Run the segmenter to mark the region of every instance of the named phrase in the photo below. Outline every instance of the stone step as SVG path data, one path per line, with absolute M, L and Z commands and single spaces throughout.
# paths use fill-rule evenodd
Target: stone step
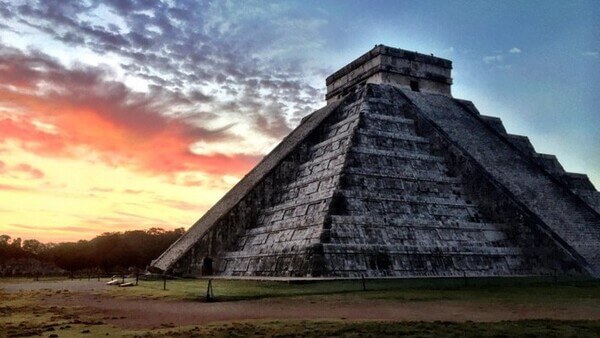
M 393 195 L 393 194 L 361 190 L 340 190 L 337 192 L 345 197 L 359 199 L 385 201 L 393 201 L 411 204 L 428 204 L 442 205 L 452 207 L 466 207 L 472 208 L 476 205 L 466 203 L 464 199 L 456 196 L 444 198 L 444 197 L 429 196 L 425 197 L 419 196 L 400 194 Z
M 363 130 L 357 130 L 354 138 L 355 142 L 354 147 L 360 147 L 388 151 L 397 151 L 402 150 L 418 154 L 427 155 L 431 154 L 430 144 L 427 140 L 411 135 L 397 133 L 393 133 L 394 137 L 389 137 L 381 134 L 382 132 Z
M 418 161 L 429 161 L 439 163 L 444 163 L 444 158 L 439 156 L 430 155 L 400 150 L 402 151 L 381 150 L 358 146 L 354 146 L 349 149 L 349 152 L 354 153 L 373 155 L 381 156 L 385 156 L 397 158 L 408 159 Z
M 447 229 L 481 230 L 494 229 L 504 230 L 512 227 L 503 223 L 476 222 L 461 220 L 446 220 L 444 221 L 419 218 L 409 215 L 402 217 L 393 217 L 373 215 L 331 215 L 332 224 L 353 224 L 366 226 L 405 227 L 440 229 L 438 228 Z
M 398 179 L 414 181 L 424 181 L 448 184 L 454 185 L 458 185 L 462 183 L 460 178 L 441 175 L 427 171 L 420 171 L 408 172 L 400 174 L 384 173 L 373 169 L 356 167 L 346 167 L 344 173 L 359 175 L 370 177 L 375 177 L 385 179 L 387 178 L 392 179 Z
M 422 197 L 431 196 L 437 196 L 447 198 L 452 198 L 464 195 L 462 185 L 443 183 L 432 181 L 421 181 L 384 177 L 375 177 L 350 174 L 346 174 L 340 181 L 340 188 L 347 190 L 370 191 L 375 191 L 386 194 L 397 195 L 417 195 Z
M 309 160 L 298 165 L 297 168 L 298 172 L 302 172 L 302 171 L 310 168 L 316 165 L 322 165 L 325 163 L 324 169 L 328 167 L 327 164 L 332 160 L 337 160 L 340 164 L 343 160 L 343 157 L 346 152 L 346 150 L 342 148 L 339 148 L 335 150 L 324 154 L 318 157 L 314 157 Z
M 369 112 L 364 112 L 363 111 L 362 116 L 367 119 L 379 120 L 389 122 L 401 123 L 404 124 L 414 126 L 414 120 L 405 118 L 397 115 L 388 115 L 380 114 L 368 111 Z
M 514 255 L 522 255 L 522 248 L 516 247 L 493 247 L 469 246 L 465 245 L 461 246 L 445 246 L 441 247 L 435 246 L 413 245 L 401 246 L 403 245 L 384 245 L 362 244 L 341 244 L 323 243 L 324 252 L 330 254 L 365 254 L 378 252 L 385 253 L 389 255 L 476 255 L 495 255 L 499 256 Z
M 333 195 L 333 191 L 329 191 L 319 192 L 318 191 L 308 196 L 300 196 L 295 199 L 294 200 L 279 204 L 263 209 L 266 214 L 300 208 L 307 208 L 311 205 L 324 203 L 326 199 L 330 199 Z
M 429 140 L 425 138 L 417 136 L 415 133 L 396 133 L 373 130 L 365 128 L 358 128 L 355 133 L 361 135 L 370 136 L 375 138 L 390 139 L 406 141 L 417 143 L 429 144 Z

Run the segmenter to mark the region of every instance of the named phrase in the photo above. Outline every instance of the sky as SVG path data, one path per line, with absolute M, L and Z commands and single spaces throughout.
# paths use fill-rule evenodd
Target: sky
M 501 117 L 509 133 L 527 135 L 538 152 L 555 154 L 567 171 L 587 173 L 597 188 L 600 184 L 600 1 L 276 1 L 141 1 L 129 0 L 75 1 L 53 0 L 36 1 L 0 0 L 0 233 L 47 242 L 76 241 L 109 232 L 151 228 L 188 228 L 290 132 L 302 117 L 325 105 L 325 77 L 380 43 L 453 60 L 453 96 L 473 101 L 482 114 Z

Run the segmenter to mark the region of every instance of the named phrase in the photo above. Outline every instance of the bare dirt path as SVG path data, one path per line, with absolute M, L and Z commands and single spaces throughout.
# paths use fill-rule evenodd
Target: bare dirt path
M 422 321 L 476 321 L 481 322 L 507 320 L 538 319 L 549 318 L 567 320 L 600 320 L 600 309 L 596 307 L 576 306 L 565 305 L 560 307 L 532 305 L 487 304 L 451 301 L 406 302 L 379 300 L 317 300 L 286 298 L 228 302 L 207 303 L 188 301 L 175 301 L 140 299 L 120 299 L 103 296 L 77 293 L 69 295 L 58 295 L 47 300 L 51 304 L 63 306 L 81 306 L 90 314 L 102 317 L 105 322 L 126 328 L 143 328 L 200 324 L 218 321 L 225 321 L 259 319 L 336 319 L 359 320 Z

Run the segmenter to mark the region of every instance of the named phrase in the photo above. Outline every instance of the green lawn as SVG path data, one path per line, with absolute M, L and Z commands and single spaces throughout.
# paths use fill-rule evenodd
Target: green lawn
M 425 279 L 383 280 L 366 280 L 367 291 L 363 291 L 362 281 L 329 281 L 301 284 L 289 284 L 284 282 L 231 280 L 212 280 L 214 295 L 217 301 L 229 301 L 275 297 L 290 297 L 331 296 L 348 298 L 381 299 L 407 301 L 456 300 L 465 301 L 532 303 L 575 303 L 585 305 L 600 305 L 600 280 L 551 282 L 533 278 L 492 279 L 469 280 L 466 287 L 463 280 Z M 139 286 L 128 288 L 111 288 L 109 292 L 115 296 L 197 300 L 205 297 L 208 281 L 204 279 L 167 280 L 167 290 L 163 290 L 163 281 L 140 281 Z

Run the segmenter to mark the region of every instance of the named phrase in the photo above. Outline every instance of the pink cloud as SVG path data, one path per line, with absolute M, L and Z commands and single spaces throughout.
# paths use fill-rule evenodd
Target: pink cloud
M 44 177 L 45 175 L 42 171 L 28 164 L 24 163 L 19 163 L 14 169 L 20 172 L 28 174 L 32 179 L 39 179 Z

